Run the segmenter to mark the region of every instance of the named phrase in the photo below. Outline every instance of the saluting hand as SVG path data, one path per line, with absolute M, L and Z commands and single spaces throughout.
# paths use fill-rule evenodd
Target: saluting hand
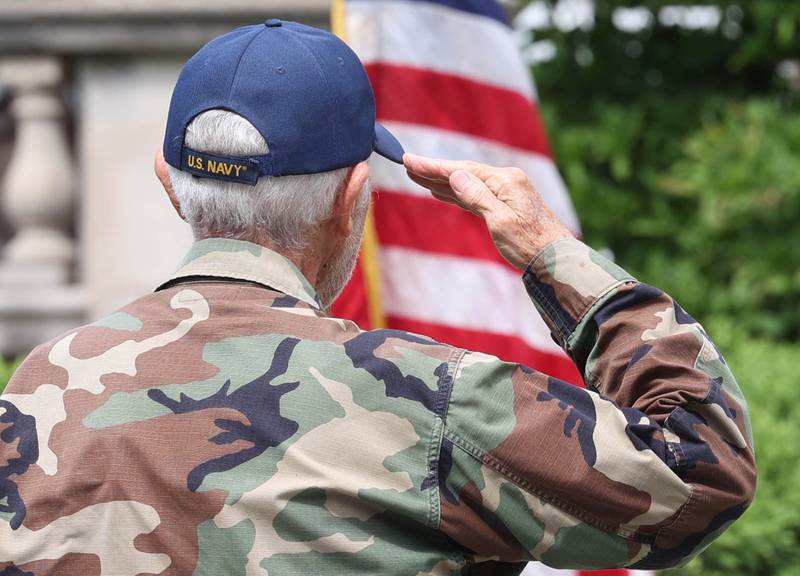
M 501 255 L 515 267 L 523 270 L 540 251 L 550 243 L 561 238 L 570 237 L 571 233 L 559 220 L 536 190 L 524 172 L 518 168 L 500 168 L 474 162 L 438 160 L 410 154 L 405 154 L 404 161 L 409 177 L 415 182 L 431 191 L 432 195 L 439 200 L 457 205 L 482 217 L 486 223 L 493 241 Z

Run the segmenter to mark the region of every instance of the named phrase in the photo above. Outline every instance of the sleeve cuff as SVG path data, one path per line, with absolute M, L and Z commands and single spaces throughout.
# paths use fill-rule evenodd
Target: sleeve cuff
M 528 293 L 561 347 L 567 348 L 574 333 L 589 311 L 612 295 L 621 285 L 636 281 L 630 274 L 577 239 L 565 238 L 549 244 L 534 258 L 523 273 L 523 281 Z

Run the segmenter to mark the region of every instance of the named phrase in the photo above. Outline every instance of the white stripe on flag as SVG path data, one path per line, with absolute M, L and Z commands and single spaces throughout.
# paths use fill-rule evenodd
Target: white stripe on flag
M 405 66 L 465 77 L 475 81 L 506 88 L 535 99 L 536 93 L 531 74 L 521 57 L 511 30 L 494 19 L 430 3 L 398 0 L 375 0 L 367 2 L 350 2 L 347 8 L 347 26 L 350 45 L 365 64 L 378 62 Z
M 566 570 L 559 570 L 547 567 L 546 565 L 536 562 L 530 562 L 519 576 L 574 576 L 578 574 L 578 571 Z
M 407 152 L 446 159 L 466 159 L 499 166 L 515 166 L 523 169 L 529 176 L 539 192 L 554 212 L 572 232 L 578 234 L 580 227 L 576 213 L 563 181 L 555 165 L 548 157 L 526 152 L 490 141 L 458 133 L 431 128 L 423 125 L 389 122 L 382 123 L 397 136 Z M 412 195 L 429 196 L 429 192 L 409 179 L 403 167 L 376 157 L 371 163 L 371 182 L 376 187 Z
M 382 246 L 380 256 L 383 285 L 383 303 L 387 314 L 424 322 L 439 324 L 465 329 L 519 337 L 529 345 L 544 352 L 563 353 L 550 337 L 549 330 L 530 301 L 519 274 L 500 264 L 467 258 L 439 255 L 401 248 Z

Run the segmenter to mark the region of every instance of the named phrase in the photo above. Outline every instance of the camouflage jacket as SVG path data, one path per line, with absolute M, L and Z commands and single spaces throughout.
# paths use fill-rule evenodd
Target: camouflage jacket
M 579 388 L 528 368 L 396 330 L 361 331 L 351 322 L 325 316 L 309 283 L 289 261 L 265 248 L 239 241 L 214 239 L 196 243 L 176 276 L 160 289 L 100 321 L 75 330 L 33 350 L 0 398 L 0 574 L 7 575 L 268 574 L 273 576 L 342 574 L 421 575 L 517 573 L 522 561 L 535 559 L 555 567 L 667 567 L 695 556 L 745 510 L 754 495 L 755 465 L 745 400 L 725 362 L 700 325 L 663 292 L 639 282 L 577 240 L 563 239 L 547 247 L 524 272 L 523 282 L 559 342 L 582 371 L 588 388 Z

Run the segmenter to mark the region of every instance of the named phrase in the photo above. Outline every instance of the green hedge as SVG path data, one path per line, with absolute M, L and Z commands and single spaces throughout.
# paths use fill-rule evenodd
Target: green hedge
M 0 358 L 0 392 L 1 394 L 10 379 L 14 371 L 21 361 L 21 359 L 16 360 L 12 361 L 6 361 Z
M 590 123 L 567 118 L 554 106 L 546 106 L 557 155 L 582 221 L 587 241 L 594 246 L 610 246 L 620 263 L 635 275 L 671 293 L 699 320 L 720 316 L 734 318 L 738 330 L 769 339 L 800 340 L 800 252 L 795 239 L 800 238 L 800 115 L 775 99 L 753 98 L 743 101 L 706 101 L 704 115 L 681 134 L 672 134 L 658 123 L 672 121 L 675 111 L 666 100 L 659 99 L 632 106 L 605 103 L 597 108 Z
M 722 21 L 717 29 L 693 31 L 657 23 L 634 33 L 617 30 L 612 18 L 619 5 L 647 6 L 656 14 L 667 5 L 686 4 L 672 0 L 642 0 L 626 2 L 595 2 L 595 20 L 591 27 L 537 29 L 532 40 L 552 42 L 557 49 L 555 58 L 534 68 L 552 146 L 581 218 L 585 237 L 591 245 L 611 248 L 624 268 L 669 292 L 702 321 L 717 315 L 735 318 L 737 329 L 768 339 L 800 342 L 800 250 L 795 249 L 800 233 L 800 82 L 791 79 L 800 35 L 800 2 L 708 0 L 703 5 L 718 4 Z

